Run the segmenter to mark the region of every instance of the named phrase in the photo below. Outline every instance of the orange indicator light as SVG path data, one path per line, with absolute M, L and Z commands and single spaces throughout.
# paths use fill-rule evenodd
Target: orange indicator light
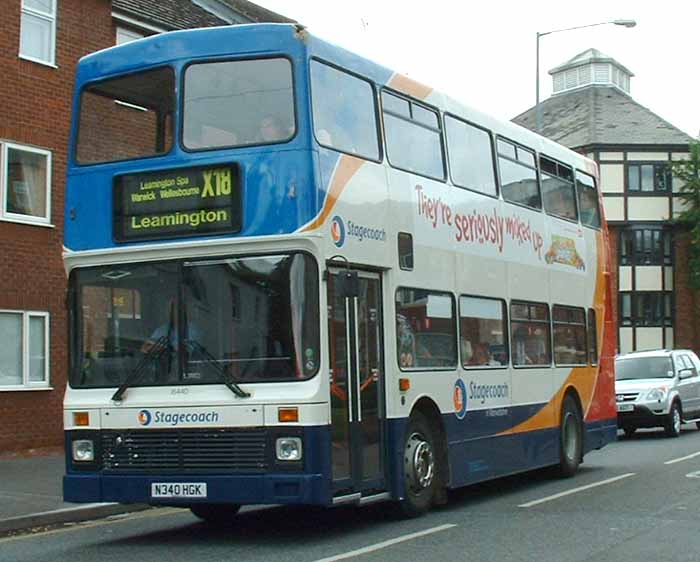
M 295 407 L 291 408 L 278 408 L 278 422 L 298 422 L 299 418 L 298 413 L 298 408 Z
M 89 412 L 73 412 L 73 422 L 75 426 L 89 426 Z
M 409 390 L 410 388 L 410 380 L 406 378 L 400 378 L 399 381 L 399 387 L 400 391 L 404 392 Z

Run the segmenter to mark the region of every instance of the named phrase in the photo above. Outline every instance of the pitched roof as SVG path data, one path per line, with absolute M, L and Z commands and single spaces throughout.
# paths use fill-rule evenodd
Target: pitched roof
M 112 0 L 112 5 L 114 10 L 132 17 L 137 20 L 168 30 L 227 25 L 231 23 L 256 23 L 260 22 L 291 23 L 295 21 L 245 0 Z M 219 6 L 219 10 L 206 8 Z
M 606 86 L 588 86 L 579 89 L 555 95 L 541 102 L 542 122 L 542 135 L 570 148 L 575 148 L 598 144 L 619 145 L 636 145 L 645 144 L 656 145 L 687 144 L 694 139 L 635 101 L 629 95 L 614 87 Z M 531 130 L 536 130 L 534 106 L 511 120 Z
M 550 75 L 552 75 L 567 69 L 592 63 L 612 63 L 618 66 L 625 72 L 631 76 L 635 76 L 632 72 L 613 58 L 594 48 L 590 48 L 575 56 L 568 61 L 548 71 Z

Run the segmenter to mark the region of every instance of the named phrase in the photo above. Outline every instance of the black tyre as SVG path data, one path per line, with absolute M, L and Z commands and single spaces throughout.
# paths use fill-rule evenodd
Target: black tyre
M 560 426 L 560 453 L 559 472 L 562 477 L 572 477 L 577 471 L 581 461 L 583 448 L 583 439 L 582 416 L 578 406 L 573 396 L 567 395 L 564 399 L 562 406 Z
M 230 525 L 233 521 L 240 508 L 239 504 L 194 504 L 190 506 L 191 513 L 210 524 L 219 526 Z
M 633 436 L 635 433 L 637 429 L 636 427 L 623 427 L 623 432 L 624 430 L 625 437 L 629 438 Z
M 428 511 L 433 503 L 438 487 L 438 466 L 439 452 L 437 448 L 437 430 L 430 423 L 422 413 L 414 412 L 411 416 L 407 425 L 403 451 L 405 492 L 404 490 L 404 498 L 400 503 L 401 510 L 404 515 L 410 517 L 416 517 Z
M 679 401 L 674 401 L 672 405 L 664 425 L 665 433 L 667 437 L 675 438 L 679 436 L 681 431 L 682 419 L 681 407 Z

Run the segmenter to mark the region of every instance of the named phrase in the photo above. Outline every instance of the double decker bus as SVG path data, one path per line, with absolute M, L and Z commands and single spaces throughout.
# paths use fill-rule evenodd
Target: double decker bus
M 478 112 L 439 92 L 317 38 L 301 26 L 260 24 L 170 32 L 84 56 L 77 69 L 65 207 L 65 265 L 69 276 L 70 370 L 64 411 L 67 463 L 63 496 L 70 502 L 137 502 L 188 507 L 205 521 L 229 520 L 243 504 L 342 504 L 394 500 L 411 516 L 445 500 L 448 489 L 545 466 L 557 466 L 563 475 L 574 475 L 585 454 L 616 438 L 613 368 L 615 333 L 611 309 L 607 236 L 593 162 L 527 130 Z

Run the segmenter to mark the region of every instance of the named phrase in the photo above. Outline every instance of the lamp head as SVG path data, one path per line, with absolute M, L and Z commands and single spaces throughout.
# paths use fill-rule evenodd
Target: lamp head
M 615 20 L 611 23 L 629 28 L 632 28 L 636 26 L 636 21 L 634 20 L 620 19 L 619 20 Z

